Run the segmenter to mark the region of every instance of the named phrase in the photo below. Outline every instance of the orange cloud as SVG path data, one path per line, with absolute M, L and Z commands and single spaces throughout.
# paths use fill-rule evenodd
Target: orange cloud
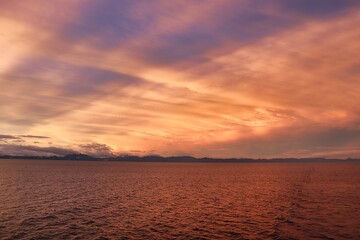
M 360 48 L 359 41 L 360 31 L 356 29 L 360 22 L 358 10 L 332 18 L 311 19 L 300 21 L 301 16 L 294 17 L 296 24 L 264 34 L 245 31 L 251 38 L 247 42 L 238 36 L 230 38 L 229 32 L 218 32 L 227 36 L 202 46 L 206 39 L 203 35 L 198 40 L 192 37 L 200 29 L 208 34 L 220 24 L 219 13 L 233 4 L 227 1 L 192 6 L 179 2 L 175 6 L 165 1 L 157 1 L 160 15 L 152 18 L 152 6 L 148 3 L 131 6 L 124 14 L 133 25 L 120 22 L 115 27 L 106 22 L 102 26 L 88 25 L 82 20 L 103 7 L 105 12 L 109 10 L 100 3 L 67 1 L 58 12 L 45 1 L 40 10 L 26 3 L 11 4 L 3 8 L 4 15 L 0 19 L 0 44 L 4 47 L 4 61 L 0 62 L 0 84 L 7 91 L 0 92 L 0 111 L 7 114 L 0 118 L 1 133 L 50 136 L 53 144 L 65 149 L 77 145 L 77 151 L 93 142 L 106 144 L 105 152 L 125 152 L 140 149 L 143 153 L 174 154 L 187 154 L 199 156 L 235 157 L 260 156 L 317 156 L 323 154 L 325 149 L 335 153 L 356 155 L 358 139 L 349 133 L 358 131 L 357 124 L 360 118 L 359 57 L 355 54 Z M 254 22 L 263 17 L 276 18 L 279 14 L 275 8 L 267 8 L 253 14 Z M 246 21 L 249 9 L 244 1 L 240 12 Z M 225 29 L 237 31 L 239 26 L 230 21 Z M 42 23 L 43 11 L 49 23 Z M 342 137 L 340 142 L 332 141 L 337 135 Z M 192 29 L 198 22 L 202 23 L 201 28 Z M 116 33 L 117 28 L 123 29 L 124 33 Z M 14 17 L 8 13 L 17 9 Z M 41 142 L 43 148 L 49 143 Z M 82 34 L 76 35 L 82 29 Z

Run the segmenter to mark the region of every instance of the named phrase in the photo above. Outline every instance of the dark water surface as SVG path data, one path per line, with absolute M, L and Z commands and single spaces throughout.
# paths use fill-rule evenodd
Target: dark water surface
M 179 163 L 135 163 L 23 160 L 0 160 L 0 239 L 312 239 L 360 239 L 360 164 L 354 163 L 237 163 L 233 164 Z

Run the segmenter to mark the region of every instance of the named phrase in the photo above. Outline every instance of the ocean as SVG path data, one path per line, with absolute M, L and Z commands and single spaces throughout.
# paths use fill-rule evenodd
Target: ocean
M 360 239 L 360 163 L 181 163 L 76 161 L 22 160 L 0 160 L 0 239 Z

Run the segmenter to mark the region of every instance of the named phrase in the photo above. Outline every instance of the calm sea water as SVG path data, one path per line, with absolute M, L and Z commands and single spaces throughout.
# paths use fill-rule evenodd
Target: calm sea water
M 23 160 L 0 160 L 0 239 L 312 239 L 360 239 L 360 164 L 352 163 L 241 163 L 237 164 L 175 163 L 135 163 Z

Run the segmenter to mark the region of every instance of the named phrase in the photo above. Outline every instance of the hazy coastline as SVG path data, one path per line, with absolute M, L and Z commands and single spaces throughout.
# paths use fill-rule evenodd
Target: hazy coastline
M 299 163 L 322 163 L 320 162 L 328 163 L 332 162 L 339 163 L 360 163 L 360 159 L 354 158 L 341 159 L 331 158 L 210 158 L 206 157 L 202 158 L 198 158 L 189 156 L 172 156 L 168 157 L 160 156 L 136 156 L 126 155 L 107 157 L 97 157 L 84 154 L 69 154 L 64 156 L 27 156 L 5 155 L 1 155 L 0 159 L 15 159 L 38 160 L 61 160 L 94 161 L 107 161 L 130 162 L 180 162 L 211 163 L 292 163 L 290 162 Z

